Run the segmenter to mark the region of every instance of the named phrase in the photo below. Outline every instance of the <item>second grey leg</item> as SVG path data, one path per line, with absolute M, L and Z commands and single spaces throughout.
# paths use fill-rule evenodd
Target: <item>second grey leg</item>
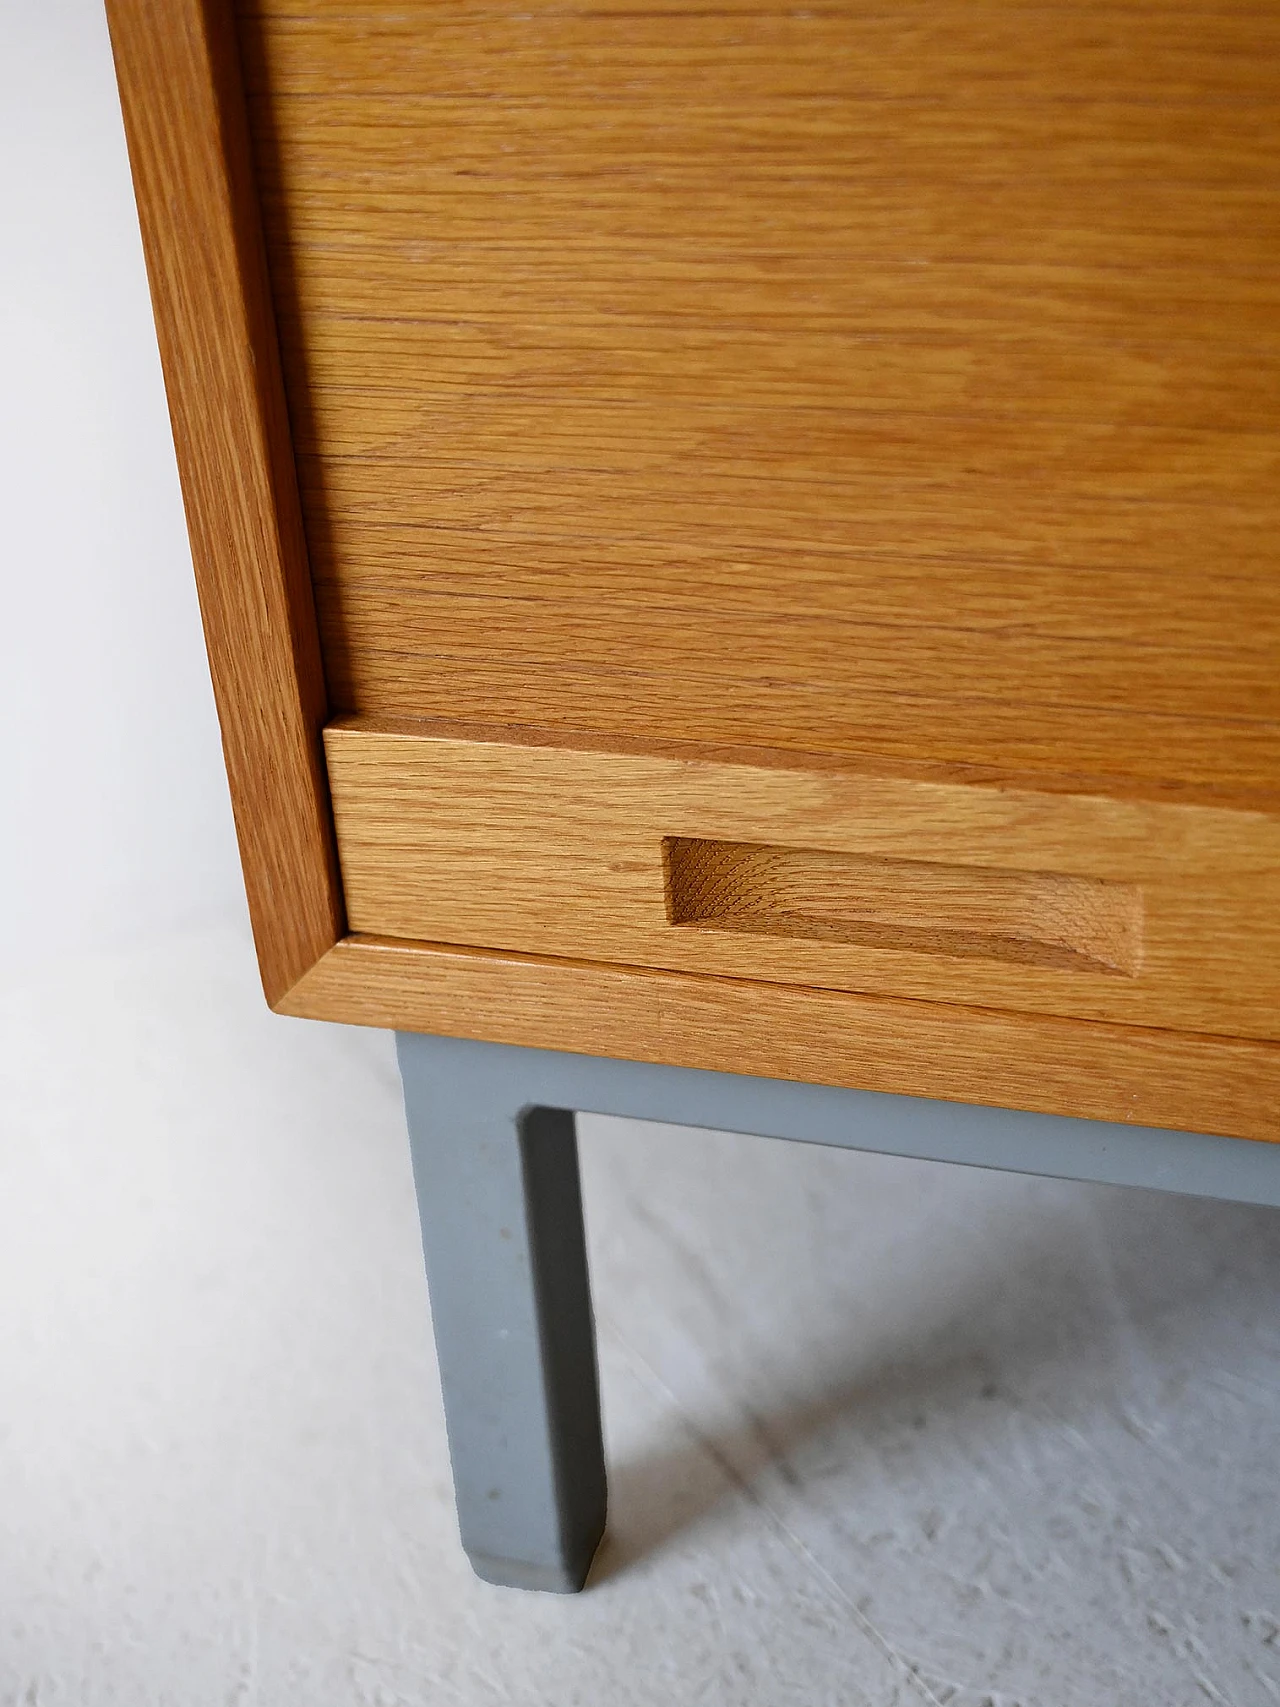
M 461 1047 L 455 1061 L 441 1059 L 441 1040 L 419 1054 L 411 1033 L 397 1037 L 462 1542 L 479 1576 L 502 1585 L 570 1592 L 581 1588 L 605 1523 L 605 1479 L 594 1340 L 573 1114 L 567 1110 L 522 1106 L 518 1086 L 477 1068 L 475 1052 Z

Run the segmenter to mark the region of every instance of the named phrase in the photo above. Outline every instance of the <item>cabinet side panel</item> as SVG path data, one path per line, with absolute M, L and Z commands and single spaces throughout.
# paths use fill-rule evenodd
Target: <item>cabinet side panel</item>
M 319 735 L 325 712 L 325 693 L 234 36 L 229 12 L 213 0 L 110 0 L 107 7 L 168 398 L 251 915 L 266 995 L 274 1003 L 341 935 L 342 912 Z

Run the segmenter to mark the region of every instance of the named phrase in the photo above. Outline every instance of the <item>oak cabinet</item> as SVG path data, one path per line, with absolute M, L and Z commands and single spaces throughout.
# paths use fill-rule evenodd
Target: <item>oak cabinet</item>
M 1280 13 L 1152 0 L 1034 6 L 913 0 L 899 6 L 533 4 L 516 12 L 469 0 L 111 0 L 109 10 L 211 660 L 266 991 L 281 1011 L 465 1037 L 1256 1138 L 1280 1138 Z

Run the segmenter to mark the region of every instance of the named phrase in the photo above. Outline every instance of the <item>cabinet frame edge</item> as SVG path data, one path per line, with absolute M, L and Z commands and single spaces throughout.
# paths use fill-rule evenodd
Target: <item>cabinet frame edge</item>
M 344 934 L 344 908 L 320 734 L 328 708 L 231 0 L 107 0 L 106 7 L 201 611 L 253 930 L 265 994 L 273 1006 Z
M 299 1017 L 827 1085 L 1254 1140 L 1280 1141 L 1280 1044 L 826 989 L 353 934 L 336 944 L 278 1005 L 278 1011 Z

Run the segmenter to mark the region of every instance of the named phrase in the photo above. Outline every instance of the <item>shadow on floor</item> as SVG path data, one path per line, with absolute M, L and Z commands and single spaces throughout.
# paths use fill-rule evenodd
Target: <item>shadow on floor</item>
M 610 1525 L 590 1579 L 602 1583 L 661 1551 L 682 1533 L 742 1498 L 775 1517 L 791 1500 L 821 1500 L 823 1477 L 848 1466 L 851 1441 L 888 1451 L 910 1431 L 945 1430 L 951 1449 L 978 1448 L 999 1409 L 1019 1408 L 1026 1393 L 1066 1394 L 1069 1405 L 1114 1405 L 1114 1380 L 1103 1367 L 1118 1356 L 1116 1341 L 1139 1337 L 1159 1365 L 1157 1346 L 1186 1347 L 1185 1357 L 1202 1357 L 1218 1323 L 1271 1311 L 1280 1289 L 1280 1211 L 1108 1186 L 1059 1186 L 1057 1197 L 1028 1213 L 1011 1205 L 1005 1235 L 975 1246 L 962 1282 L 931 1302 L 891 1346 L 849 1336 L 803 1396 L 789 1395 L 773 1406 L 739 1401 L 731 1418 L 707 1425 L 668 1391 L 675 1413 L 665 1439 L 649 1450 L 610 1465 Z M 635 1365 L 635 1354 L 606 1303 L 600 1328 Z M 1161 1399 L 1175 1405 L 1178 1394 L 1166 1386 Z

